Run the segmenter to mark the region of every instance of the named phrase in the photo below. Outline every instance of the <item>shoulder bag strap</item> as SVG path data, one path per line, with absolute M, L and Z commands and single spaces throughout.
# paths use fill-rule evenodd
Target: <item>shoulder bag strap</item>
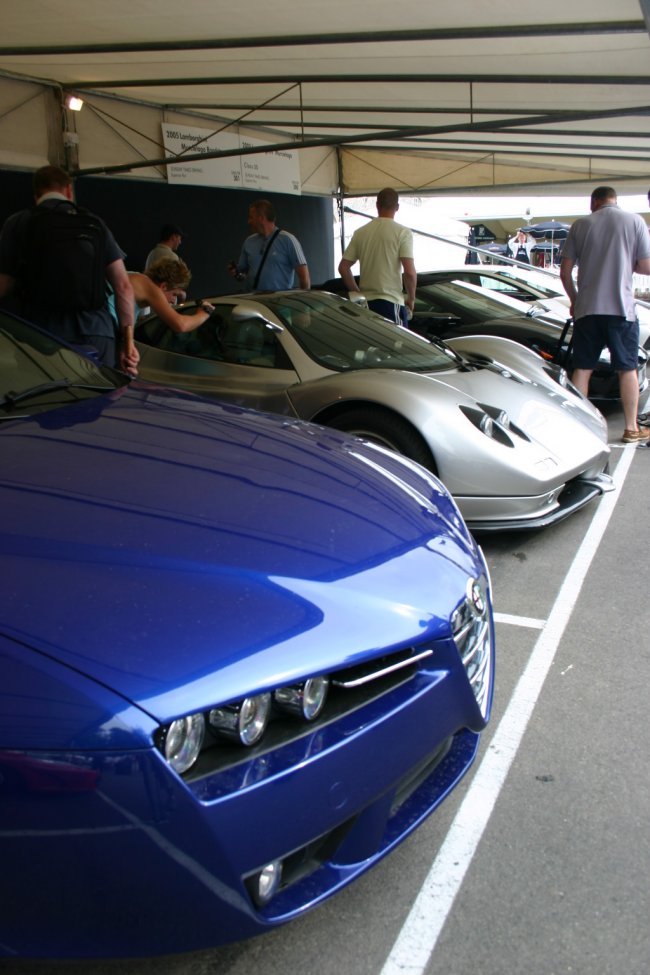
M 266 258 L 275 239 L 280 232 L 280 228 L 277 228 L 272 235 L 267 243 L 255 276 L 255 278 L 252 286 L 253 290 L 256 290 Z

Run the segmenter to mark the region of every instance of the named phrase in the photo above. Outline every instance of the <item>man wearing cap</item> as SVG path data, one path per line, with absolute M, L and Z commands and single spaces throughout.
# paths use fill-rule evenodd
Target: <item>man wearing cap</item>
M 184 233 L 177 225 L 171 224 L 165 224 L 161 229 L 158 243 L 150 252 L 147 257 L 145 265 L 145 272 L 155 263 L 161 260 L 180 260 L 176 252 L 181 243 Z

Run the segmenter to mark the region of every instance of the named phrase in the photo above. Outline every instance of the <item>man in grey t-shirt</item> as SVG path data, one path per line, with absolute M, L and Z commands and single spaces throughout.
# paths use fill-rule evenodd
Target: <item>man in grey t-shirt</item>
M 625 424 L 622 440 L 626 443 L 642 442 L 650 439 L 650 430 L 638 428 L 637 417 L 639 394 L 637 367 L 639 328 L 636 316 L 633 286 L 633 273 L 650 274 L 650 240 L 647 228 L 640 215 L 623 211 L 618 207 L 616 192 L 610 186 L 595 189 L 591 196 L 591 214 L 573 223 L 562 253 L 560 276 L 571 303 L 571 313 L 574 319 L 573 355 L 574 369 L 571 381 L 587 397 L 590 377 L 605 346 L 610 350 L 612 366 L 618 374 Z M 577 287 L 573 280 L 572 272 L 576 264 L 578 268 Z
M 179 255 L 176 252 L 182 241 L 184 235 L 182 230 L 176 224 L 165 224 L 161 229 L 158 242 L 154 248 L 149 252 L 145 264 L 145 272 L 155 263 L 161 260 L 171 260 L 180 261 Z

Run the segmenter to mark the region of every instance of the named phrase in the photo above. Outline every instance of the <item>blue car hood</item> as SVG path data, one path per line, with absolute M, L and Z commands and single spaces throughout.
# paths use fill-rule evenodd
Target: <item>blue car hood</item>
M 28 418 L 6 421 L 0 429 L 2 441 L 1 508 L 3 515 L 1 557 L 4 597 L 2 631 L 11 638 L 103 684 L 160 720 L 303 675 L 347 664 L 382 647 L 449 634 L 449 613 L 462 597 L 467 576 L 481 570 L 477 555 L 453 502 L 431 477 L 391 454 L 315 426 L 203 400 L 136 382 L 130 388 Z

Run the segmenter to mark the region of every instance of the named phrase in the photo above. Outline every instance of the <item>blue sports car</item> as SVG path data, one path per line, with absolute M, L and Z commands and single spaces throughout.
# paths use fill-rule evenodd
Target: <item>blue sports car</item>
M 433 475 L 405 458 L 338 432 L 129 380 L 21 321 L 0 313 L 0 408 L 3 601 L 0 638 L 0 957 L 159 956 L 257 935 L 302 913 L 372 866 L 434 810 L 469 768 L 490 711 L 494 670 L 493 628 L 487 567 L 449 495 Z

